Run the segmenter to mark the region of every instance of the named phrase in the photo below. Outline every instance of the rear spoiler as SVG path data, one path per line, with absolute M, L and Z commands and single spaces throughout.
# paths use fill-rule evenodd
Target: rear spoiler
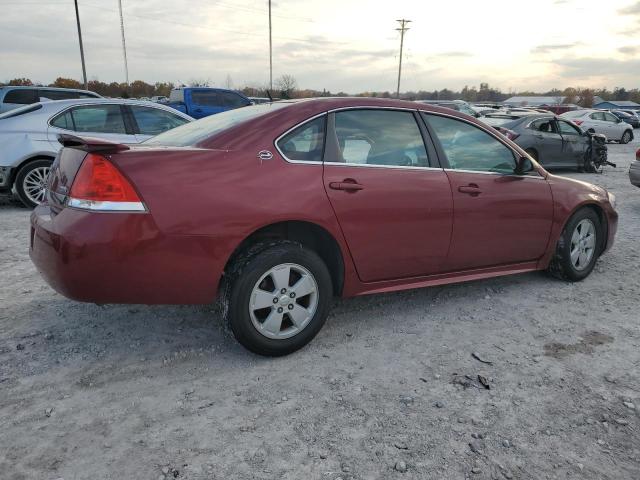
M 58 141 L 64 146 L 62 147 L 73 148 L 89 152 L 113 153 L 131 149 L 128 145 L 107 141 L 102 139 L 87 137 L 80 137 L 68 134 L 60 134 L 58 137 Z

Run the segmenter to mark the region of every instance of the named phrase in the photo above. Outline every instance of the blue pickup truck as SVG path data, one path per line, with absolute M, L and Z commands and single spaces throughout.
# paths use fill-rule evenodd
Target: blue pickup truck
M 232 90 L 204 87 L 181 87 L 172 89 L 169 98 L 168 106 L 187 114 L 192 117 L 197 119 L 225 111 L 246 106 L 252 104 L 249 98 L 238 92 Z

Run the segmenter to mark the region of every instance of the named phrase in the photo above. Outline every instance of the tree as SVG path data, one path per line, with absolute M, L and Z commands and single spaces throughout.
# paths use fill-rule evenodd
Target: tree
M 54 87 L 63 88 L 72 88 L 76 89 L 83 88 L 85 86 L 78 81 L 70 78 L 58 77 L 50 86 Z
M 189 85 L 191 87 L 207 87 L 211 86 L 212 83 L 210 79 L 194 79 L 190 80 Z
M 8 83 L 9 86 L 33 86 L 33 82 L 30 79 L 26 78 L 17 78 L 10 80 Z
M 276 88 L 280 91 L 281 98 L 288 99 L 293 98 L 294 93 L 297 87 L 297 83 L 295 77 L 289 74 L 284 74 L 275 81 Z
M 594 98 L 594 91 L 591 89 L 586 88 L 578 90 L 579 99 L 578 104 L 585 108 L 590 108 L 593 106 Z

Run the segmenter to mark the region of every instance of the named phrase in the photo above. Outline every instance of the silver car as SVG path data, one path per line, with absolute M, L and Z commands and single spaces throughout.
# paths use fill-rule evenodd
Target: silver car
M 624 122 L 610 112 L 600 110 L 588 109 L 581 109 L 563 113 L 559 116 L 568 120 L 577 125 L 583 130 L 593 129 L 596 133 L 605 135 L 609 141 L 617 141 L 621 143 L 628 143 L 634 138 L 632 126 Z
M 107 98 L 66 100 L 36 103 L 12 110 L 0 115 L 0 191 L 12 191 L 27 206 L 34 207 L 44 199 L 44 185 L 50 166 L 61 147 L 57 136 L 64 133 L 99 138 L 127 144 L 139 143 L 153 136 L 194 120 L 190 116 L 166 106 L 157 103 Z

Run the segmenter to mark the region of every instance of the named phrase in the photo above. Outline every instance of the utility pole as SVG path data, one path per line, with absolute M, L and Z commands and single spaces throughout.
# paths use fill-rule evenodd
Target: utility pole
M 85 63 L 83 46 L 79 14 L 78 5 L 78 1 L 74 0 L 76 17 L 78 34 L 80 51 L 82 68 L 83 73 L 84 89 L 86 90 L 88 89 L 88 85 L 86 71 Z
M 271 7 L 271 0 L 268 0 L 268 7 L 269 13 L 268 11 L 269 23 L 269 63 L 270 79 L 269 83 L 270 87 L 270 93 L 273 89 L 273 79 L 272 56 L 272 30 Z
M 403 41 L 405 32 L 410 29 L 406 25 L 412 21 L 410 20 L 404 19 L 395 20 L 400 24 L 400 28 L 395 29 L 400 32 L 400 48 L 399 67 L 398 72 L 397 91 L 396 95 L 399 99 L 400 91 L 401 71 L 402 67 L 403 45 Z
M 122 0 L 118 0 L 119 8 L 120 20 L 121 32 L 123 52 L 124 57 L 125 75 L 127 90 L 129 86 L 128 66 L 126 50 L 125 36 L 123 16 L 122 5 Z

